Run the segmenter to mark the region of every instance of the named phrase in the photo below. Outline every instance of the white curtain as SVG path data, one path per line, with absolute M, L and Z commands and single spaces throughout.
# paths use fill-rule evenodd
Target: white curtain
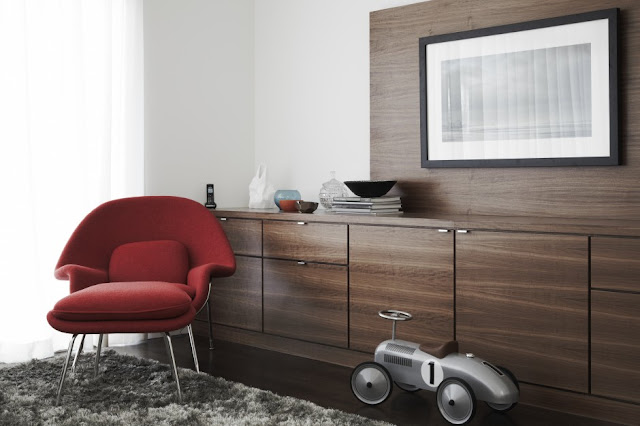
M 68 294 L 68 283 L 53 279 L 53 271 L 64 244 L 81 219 L 97 205 L 110 199 L 143 194 L 143 37 L 142 0 L 0 0 L 0 362 L 13 362 L 49 356 L 68 345 L 70 335 L 54 332 L 46 320 L 46 314 L 58 300 Z

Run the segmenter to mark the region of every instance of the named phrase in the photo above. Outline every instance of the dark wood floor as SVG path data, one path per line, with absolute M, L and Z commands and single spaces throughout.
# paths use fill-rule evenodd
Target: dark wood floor
M 305 399 L 322 406 L 359 414 L 366 417 L 387 421 L 399 425 L 421 425 L 448 426 L 438 412 L 434 393 L 422 390 L 416 393 L 406 393 L 395 386 L 389 399 L 380 405 L 373 407 L 360 403 L 353 395 L 349 385 L 351 369 L 321 362 L 218 340 L 213 351 L 208 351 L 208 340 L 196 335 L 196 343 L 201 370 L 210 374 L 280 394 Z M 493 413 L 484 403 L 479 403 L 476 415 L 470 425 L 513 426 L 574 425 L 589 426 L 613 424 L 581 417 L 573 416 L 520 404 L 506 414 Z M 169 361 L 162 339 L 153 339 L 138 345 L 115 348 L 119 352 L 157 360 L 165 363 Z M 183 335 L 174 337 L 174 349 L 179 367 L 194 368 L 188 338 Z

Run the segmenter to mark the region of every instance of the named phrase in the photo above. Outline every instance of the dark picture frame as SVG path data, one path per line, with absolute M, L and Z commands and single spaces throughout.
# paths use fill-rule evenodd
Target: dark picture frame
M 422 168 L 461 167 L 570 166 L 619 165 L 617 53 L 618 9 L 609 9 L 586 13 L 448 34 L 419 38 L 421 164 Z

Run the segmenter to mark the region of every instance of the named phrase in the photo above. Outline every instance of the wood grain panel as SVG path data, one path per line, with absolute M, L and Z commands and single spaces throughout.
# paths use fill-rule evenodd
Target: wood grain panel
M 346 266 L 308 263 L 300 266 L 296 261 L 264 259 L 264 332 L 292 338 L 347 348 L 348 316 L 347 310 L 348 272 Z
M 378 216 L 360 215 L 338 215 L 334 213 L 316 211 L 313 215 L 305 215 L 305 221 L 323 223 L 331 222 L 336 224 L 390 226 L 422 228 L 473 229 L 501 231 L 548 233 L 592 235 L 623 236 L 640 237 L 640 220 L 560 218 L 554 217 L 500 216 L 466 215 L 439 215 L 418 212 L 395 215 L 382 215 Z M 219 212 L 226 215 L 241 218 L 292 220 L 300 217 L 300 213 L 290 213 L 274 211 L 265 211 L 257 212 L 253 209 L 243 208 L 237 208 Z
M 262 256 L 262 220 L 241 219 L 221 217 L 220 222 L 225 232 L 235 254 L 239 255 Z
M 538 234 L 501 233 L 473 231 L 468 234 L 456 234 L 456 332 L 461 352 L 471 352 L 496 364 L 508 367 L 522 381 L 582 392 L 588 392 L 588 237 Z
M 236 256 L 237 269 L 233 276 L 226 278 L 214 279 L 210 298 L 212 305 L 212 319 L 214 323 L 243 328 L 249 330 L 262 331 L 262 259 L 242 256 Z M 207 312 L 204 308 L 198 315 L 199 320 L 207 321 Z
M 347 224 L 310 223 L 298 224 L 298 222 L 280 221 L 264 221 L 264 253 L 265 257 L 343 264 L 347 264 Z
M 592 361 L 591 365 L 592 383 L 592 394 L 640 403 L 640 294 L 630 294 L 593 290 L 591 298 Z
M 640 405 L 634 404 L 573 392 L 562 391 L 546 387 L 520 383 L 520 403 L 552 410 L 607 421 L 602 426 L 613 426 L 618 424 L 629 425 L 637 425 L 640 417 Z M 545 424 L 544 420 L 539 424 Z
M 632 291 L 640 292 L 640 239 L 636 238 L 623 238 L 593 237 L 591 241 L 591 284 L 592 288 L 597 288 Z
M 393 179 L 399 181 L 392 193 L 403 195 L 403 206 L 407 212 L 427 212 L 431 214 L 468 214 L 514 216 L 536 216 L 572 218 L 633 219 L 640 217 L 640 191 L 636 190 L 640 175 L 640 121 L 634 118 L 640 108 L 640 18 L 640 3 L 636 0 L 566 0 L 535 2 L 528 0 L 433 0 L 401 7 L 372 12 L 370 16 L 370 99 L 371 131 L 370 169 L 372 179 Z M 620 8 L 619 34 L 619 113 L 622 166 L 596 167 L 554 167 L 441 169 L 421 169 L 420 164 L 420 130 L 418 40 L 422 37 L 568 15 L 615 7 Z
M 350 349 L 372 352 L 379 343 L 391 337 L 391 322 L 377 316 L 379 310 L 395 309 L 410 312 L 415 319 L 398 324 L 398 338 L 428 344 L 440 344 L 453 338 L 453 232 L 441 233 L 436 229 L 424 229 L 362 226 L 351 226 L 349 238 L 350 262 Z

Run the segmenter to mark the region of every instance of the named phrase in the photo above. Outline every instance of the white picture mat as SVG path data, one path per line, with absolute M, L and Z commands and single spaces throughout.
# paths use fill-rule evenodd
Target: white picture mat
M 609 77 L 609 44 L 608 19 L 599 20 L 503 34 L 430 44 L 426 48 L 428 126 L 428 160 L 518 159 L 589 157 L 606 157 L 610 155 Z M 534 139 L 469 141 L 457 142 L 442 142 L 442 119 L 441 100 L 442 96 L 441 63 L 448 60 L 541 49 L 580 44 L 591 43 L 591 75 L 592 133 L 590 137 Z

